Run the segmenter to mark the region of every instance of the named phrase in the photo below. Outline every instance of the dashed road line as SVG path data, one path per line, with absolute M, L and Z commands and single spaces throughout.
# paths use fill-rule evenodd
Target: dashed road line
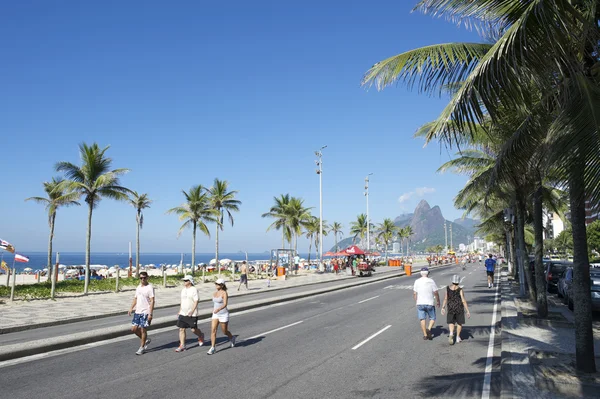
M 363 345 L 368 342 L 372 339 L 379 335 L 391 327 L 391 325 L 388 325 L 379 331 L 369 337 L 355 346 L 350 349 L 355 350 L 359 348 Z
M 358 302 L 358 304 L 360 304 L 366 302 L 370 300 L 375 299 L 379 297 L 379 296 L 380 295 L 369 298 L 363 300 Z

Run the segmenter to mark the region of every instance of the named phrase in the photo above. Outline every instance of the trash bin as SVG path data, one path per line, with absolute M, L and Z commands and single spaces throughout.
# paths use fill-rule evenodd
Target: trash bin
M 404 270 L 407 276 L 411 276 L 412 272 L 412 265 L 409 264 L 405 264 L 404 266 Z
M 283 276 L 285 276 L 285 268 L 283 267 L 277 267 L 277 275 L 278 277 Z

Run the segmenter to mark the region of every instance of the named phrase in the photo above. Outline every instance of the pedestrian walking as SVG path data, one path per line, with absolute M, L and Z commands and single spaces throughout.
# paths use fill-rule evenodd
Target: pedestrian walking
M 438 308 L 440 303 L 438 288 L 433 279 L 429 278 L 429 270 L 427 267 L 423 267 L 420 272 L 421 277 L 415 281 L 413 291 L 413 296 L 416 303 L 417 315 L 420 322 L 424 340 L 432 340 L 432 335 L 431 330 L 435 323 L 436 317 L 434 302 Z M 429 320 L 428 327 L 426 324 L 428 318 Z
M 240 271 L 241 272 L 240 279 L 240 283 L 237 289 L 239 291 L 242 284 L 244 284 L 246 288 L 247 291 L 248 289 L 248 285 L 247 266 L 246 261 L 243 261 L 242 264 Z
M 485 265 L 488 283 L 488 288 L 493 288 L 494 276 L 496 261 L 497 260 L 493 259 L 493 255 L 491 254 L 490 253 L 488 259 L 485 260 Z
M 215 353 L 216 339 L 217 330 L 220 323 L 223 334 L 228 336 L 232 349 L 235 345 L 235 338 L 228 329 L 229 315 L 227 307 L 228 303 L 228 297 L 227 288 L 224 279 L 217 279 L 215 282 L 216 292 L 214 293 L 212 298 L 214 306 L 212 318 L 211 331 L 211 347 L 207 353 L 207 354 L 211 355 Z
M 182 279 L 184 282 L 184 287 L 181 292 L 181 300 L 180 309 L 178 314 L 177 327 L 179 327 L 179 346 L 174 352 L 182 352 L 186 350 L 186 332 L 187 328 L 190 328 L 192 333 L 198 337 L 199 346 L 203 346 L 204 340 L 204 335 L 198 327 L 197 324 L 198 320 L 197 313 L 197 308 L 199 300 L 198 292 L 194 285 L 193 277 L 191 275 L 187 275 Z
M 135 355 L 143 355 L 151 341 L 151 339 L 147 337 L 147 330 L 151 323 L 155 301 L 154 288 L 148 281 L 148 276 L 147 272 L 140 272 L 140 283 L 136 289 L 134 298 L 128 313 L 130 317 L 133 311 L 133 315 L 131 331 L 140 338 L 140 346 Z
M 460 283 L 460 279 L 458 275 L 453 275 L 452 280 L 452 284 L 446 288 L 446 295 L 441 310 L 443 316 L 447 307 L 447 320 L 449 327 L 449 344 L 454 345 L 454 339 L 455 323 L 456 325 L 456 343 L 462 342 L 460 336 L 462 329 L 462 325 L 465 324 L 465 311 L 467 318 L 470 318 L 470 314 L 463 290 L 459 285 Z

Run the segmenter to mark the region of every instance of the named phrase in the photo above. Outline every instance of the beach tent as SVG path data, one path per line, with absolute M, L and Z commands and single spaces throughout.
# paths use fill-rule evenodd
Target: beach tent
M 342 251 L 340 251 L 344 253 L 344 255 L 364 255 L 365 253 L 364 251 L 357 246 L 355 245 L 353 245 L 349 247 Z
M 325 253 L 324 252 L 323 256 L 332 257 L 330 256 L 335 256 L 335 253 L 333 253 L 329 251 Z

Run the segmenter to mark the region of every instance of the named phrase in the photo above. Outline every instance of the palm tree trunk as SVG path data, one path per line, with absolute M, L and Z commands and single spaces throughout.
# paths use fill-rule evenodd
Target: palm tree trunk
M 572 290 L 573 294 L 576 354 L 576 367 L 578 371 L 588 373 L 596 372 L 594 349 L 594 342 L 592 324 L 592 314 L 589 263 L 587 243 L 587 235 L 585 223 L 585 196 L 584 163 L 580 160 L 571 169 L 571 174 L 569 182 L 570 205 L 573 240 L 573 252 L 574 258 Z
M 219 256 L 219 223 L 217 223 L 216 230 L 216 238 L 215 242 L 216 250 L 216 266 L 218 270 L 218 278 L 222 277 L 221 276 L 220 269 Z
M 193 265 L 195 265 L 195 261 L 196 245 L 196 231 L 197 225 L 195 221 L 194 220 L 193 227 L 193 231 L 192 250 L 191 258 L 192 266 L 192 271 L 193 269 Z
M 548 309 L 546 291 L 546 284 L 543 263 L 543 220 L 542 187 L 541 181 L 538 181 L 538 187 L 534 194 L 534 216 L 535 244 L 535 264 L 537 309 L 538 317 L 545 318 L 548 316 Z
M 86 248 L 85 265 L 86 265 L 85 272 L 84 295 L 87 295 L 89 287 L 90 275 L 90 262 L 91 240 L 91 232 L 93 207 L 93 203 L 89 203 L 88 218 L 87 234 L 86 241 Z
M 524 275 L 528 289 L 529 298 L 531 302 L 535 302 L 536 300 L 535 288 L 533 280 L 533 277 L 529 263 L 524 235 L 525 227 L 525 206 L 521 201 L 517 201 L 517 208 L 516 212 L 517 216 L 518 232 L 517 237 L 519 249 L 520 254 L 519 254 L 521 262 L 523 262 Z
M 136 278 L 139 278 L 140 261 L 139 256 L 140 258 L 140 217 L 139 212 L 136 221 L 137 226 L 136 233 Z
M 310 266 L 310 261 L 312 246 L 312 237 L 309 237 L 309 244 L 308 259 L 308 263 Z
M 281 249 L 285 249 L 285 231 L 283 227 L 282 229 L 282 244 Z
M 46 281 L 52 281 L 54 273 L 53 274 L 52 259 L 52 254 L 53 240 L 55 224 L 56 212 L 56 210 L 52 215 L 50 219 L 50 230 L 48 246 L 48 255 L 47 262 L 48 276 L 48 280 Z
M 337 236 L 338 232 L 336 232 L 334 233 L 335 237 L 335 252 L 337 253 L 339 251 L 338 244 L 338 240 Z

